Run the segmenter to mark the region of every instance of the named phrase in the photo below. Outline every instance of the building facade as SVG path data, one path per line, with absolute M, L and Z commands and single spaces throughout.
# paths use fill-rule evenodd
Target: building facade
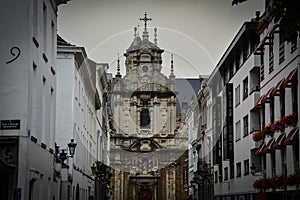
M 1 11 L 1 18 L 10 20 L 1 20 L 1 26 L 6 28 L 2 30 L 1 37 L 1 44 L 0 51 L 2 56 L 1 63 L 0 85 L 1 101 L 1 109 L 0 114 L 1 126 L 0 130 L 1 154 L 0 158 L 1 162 L 1 186 L 0 199 L 59 199 L 59 183 L 55 171 L 55 109 L 56 87 L 56 40 L 57 18 L 57 6 L 62 3 L 66 3 L 68 1 L 61 1 L 47 0 L 43 1 L 29 0 L 17 1 L 2 2 Z
M 212 160 L 209 169 L 212 169 L 214 186 L 214 199 L 299 199 L 299 193 L 299 92 L 299 36 L 291 42 L 284 41 L 280 27 L 280 18 L 276 18 L 274 14 L 279 6 L 273 1 L 265 1 L 265 11 L 261 17 L 258 12 L 256 17 L 249 22 L 245 22 L 225 52 L 207 81 L 207 89 L 202 89 L 199 94 L 200 116 L 205 118 L 209 121 L 198 120 L 204 122 L 203 131 L 199 124 L 200 134 L 193 146 L 199 147 L 198 154 L 201 150 L 206 143 L 200 139 L 211 134 L 212 144 L 211 150 Z M 205 194 L 200 192 L 198 196 L 194 194 L 194 199 L 206 199 Z M 193 190 L 197 189 L 197 183 L 191 181 Z M 206 168 L 197 166 L 200 171 Z M 206 105 L 207 112 L 201 107 Z
M 191 143 L 190 148 L 190 155 L 189 159 L 192 159 L 189 162 L 191 166 L 190 168 L 189 185 L 191 198 L 196 200 L 201 199 L 212 199 L 214 192 L 213 183 L 212 150 L 213 146 L 212 139 L 212 124 L 211 115 L 212 111 L 211 94 L 210 88 L 207 85 L 207 78 L 200 77 L 201 87 L 198 94 L 197 99 L 196 106 L 198 107 L 193 108 L 195 123 L 197 128 L 194 132 Z
M 155 37 L 153 43 L 149 41 L 147 23 L 148 19 L 146 13 L 144 19 L 145 25 L 142 38 L 137 34 L 137 30 L 135 27 L 134 40 L 124 55 L 126 59 L 125 63 L 126 67 L 126 73 L 123 78 L 120 72 L 120 66 L 118 61 L 118 71 L 114 79 L 113 100 L 114 104 L 113 109 L 114 130 L 111 135 L 110 163 L 113 168 L 113 174 L 111 182 L 111 187 L 113 192 L 112 199 L 118 200 L 127 199 L 160 200 L 185 199 L 187 195 L 188 180 L 187 165 L 186 138 L 185 133 L 180 131 L 176 110 L 176 82 L 174 73 L 173 58 L 171 62 L 171 72 L 169 77 L 161 73 L 162 65 L 162 53 L 165 51 L 158 47 L 155 28 Z
M 61 199 L 78 199 L 87 200 L 92 198 L 100 199 L 99 190 L 103 180 L 98 179 L 97 168 L 92 171 L 93 167 L 101 164 L 108 165 L 108 143 L 109 139 L 107 125 L 107 101 L 109 93 L 109 84 L 106 77 L 107 64 L 98 64 L 88 59 L 87 55 L 84 48 L 75 46 L 68 43 L 58 36 L 57 65 L 57 87 L 56 110 L 56 140 L 58 151 L 57 157 L 61 163 Z M 74 156 L 61 159 L 61 155 L 66 152 L 65 147 L 70 139 L 74 139 L 75 143 L 77 144 Z
M 259 130 L 253 134 L 253 139 L 258 147 L 255 152 L 256 158 L 253 162 L 252 168 L 260 173 L 262 177 L 257 177 L 253 185 L 256 190 L 260 191 L 258 197 L 269 199 L 299 199 L 300 195 L 299 184 L 300 177 L 299 166 L 299 87 L 299 33 L 295 35 L 294 40 L 290 42 L 284 41 L 283 32 L 280 28 L 282 18 L 275 17 L 275 13 L 279 7 L 276 1 L 265 1 L 265 11 L 262 16 L 257 27 L 257 32 L 260 36 L 260 41 L 253 53 L 258 57 L 259 67 L 260 96 L 251 112 L 256 113 L 259 117 Z

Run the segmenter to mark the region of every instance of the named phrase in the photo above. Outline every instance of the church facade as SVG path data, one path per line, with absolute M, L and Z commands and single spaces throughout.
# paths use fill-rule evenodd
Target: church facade
M 157 28 L 154 29 L 154 41 L 150 43 L 147 24 L 150 20 L 145 12 L 144 18 L 139 19 L 144 21 L 144 28 L 142 38 L 137 34 L 137 28 L 134 29 L 134 39 L 124 55 L 125 57 L 126 73 L 123 77 L 120 73 L 120 64 L 118 59 L 117 75 L 115 75 L 113 93 L 113 115 L 112 119 L 114 128 L 110 136 L 111 145 L 110 148 L 110 164 L 112 167 L 112 175 L 110 188 L 112 192 L 111 199 L 118 200 L 160 200 L 185 199 L 188 193 L 187 162 L 186 144 L 187 138 L 184 128 L 180 126 L 180 117 L 176 112 L 177 98 L 176 83 L 172 56 L 169 76 L 164 75 L 161 71 L 162 69 L 162 55 L 164 51 L 157 46 Z

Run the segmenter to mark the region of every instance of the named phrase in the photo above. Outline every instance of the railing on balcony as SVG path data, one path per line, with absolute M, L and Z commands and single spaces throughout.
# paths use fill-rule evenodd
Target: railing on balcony
M 261 81 L 264 80 L 264 64 L 261 64 L 260 71 L 260 79 Z
M 271 73 L 274 69 L 274 56 L 273 51 L 271 54 L 270 52 L 269 59 L 269 73 Z
M 284 55 L 284 48 L 285 46 L 283 42 L 281 45 L 280 43 L 279 50 L 279 64 L 283 62 L 285 58 Z

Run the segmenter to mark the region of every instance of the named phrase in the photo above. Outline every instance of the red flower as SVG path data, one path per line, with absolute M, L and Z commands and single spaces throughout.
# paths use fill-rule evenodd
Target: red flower
M 284 125 L 282 125 L 281 119 L 280 121 L 275 121 L 271 126 L 271 130 L 274 134 L 275 131 L 283 131 L 284 129 Z
M 297 116 L 297 115 L 294 111 L 291 115 L 287 116 L 282 116 L 280 121 L 282 121 L 280 122 L 286 126 L 286 127 L 291 126 L 296 126 L 298 121 Z
M 262 139 L 264 139 L 265 136 L 263 132 L 261 130 L 260 132 L 253 134 L 252 138 L 254 142 L 255 141 L 258 141 Z
M 287 183 L 289 186 L 298 185 L 300 184 L 300 174 L 292 174 L 288 176 L 287 179 Z

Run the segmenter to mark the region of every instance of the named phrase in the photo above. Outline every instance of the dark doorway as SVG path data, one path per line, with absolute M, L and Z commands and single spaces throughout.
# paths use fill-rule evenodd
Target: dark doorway
M 76 191 L 75 200 L 79 200 L 80 198 L 79 185 L 80 184 L 77 184 L 76 189 Z
M 0 193 L 0 199 L 9 199 L 9 194 L 8 196 L 9 187 L 8 189 L 9 183 L 9 177 L 8 173 L 2 172 L 0 172 L 0 178 L 1 176 L 0 183 L 0 188 L 1 186 Z
M 140 191 L 138 196 L 138 200 L 152 200 L 152 195 L 150 191 L 146 189 L 144 189 Z

